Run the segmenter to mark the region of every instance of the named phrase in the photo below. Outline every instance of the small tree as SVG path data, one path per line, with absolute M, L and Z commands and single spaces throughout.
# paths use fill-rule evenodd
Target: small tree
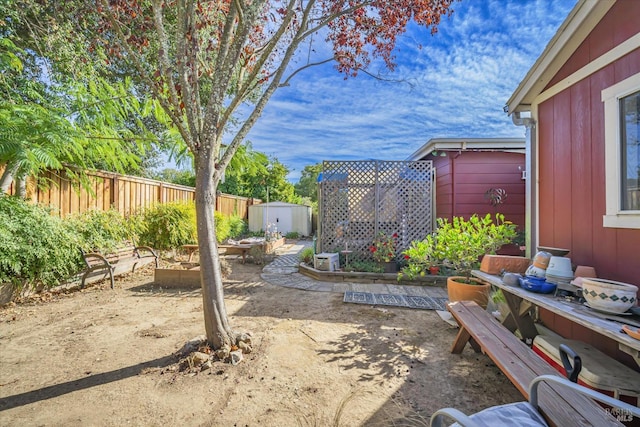
M 439 218 L 435 239 L 435 251 L 443 260 L 443 264 L 453 269 L 456 273 L 465 277 L 467 283 L 471 283 L 471 270 L 478 268 L 482 256 L 486 254 L 493 254 L 503 245 L 511 242 L 516 235 L 516 226 L 509 222 L 505 222 L 503 214 L 495 214 L 495 223 L 490 213 L 482 218 L 475 214 L 467 220 L 461 217 L 454 217 L 451 222 L 445 219 Z
M 92 40 L 91 48 L 102 61 L 107 61 L 111 71 L 125 69 L 133 75 L 143 88 L 157 99 L 193 156 L 195 165 L 197 222 L 206 336 L 214 348 L 230 348 L 235 341 L 235 335 L 229 323 L 223 296 L 222 280 L 216 241 L 214 212 L 216 192 L 226 168 L 276 90 L 284 86 L 300 71 L 312 65 L 335 61 L 338 70 L 348 76 L 355 76 L 370 65 L 372 58 L 379 58 L 392 70 L 394 66 L 392 50 L 411 20 L 435 32 L 442 15 L 448 13 L 452 0 L 271 0 L 225 0 L 209 2 L 191 0 L 161 1 L 98 0 L 94 2 L 63 2 L 61 14 L 51 13 L 51 19 L 70 14 L 74 30 L 81 39 Z M 306 61 L 297 70 L 289 67 L 305 42 L 311 44 L 323 39 L 330 43 L 334 51 L 330 56 Z M 304 46 L 305 54 L 314 51 L 311 46 Z

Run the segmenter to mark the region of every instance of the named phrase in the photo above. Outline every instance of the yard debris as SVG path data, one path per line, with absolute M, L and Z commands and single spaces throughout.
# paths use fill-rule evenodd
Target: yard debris
M 248 354 L 252 352 L 252 347 L 251 345 L 246 343 L 246 342 L 241 341 L 239 342 L 238 343 L 238 349 L 244 354 Z
M 234 365 L 236 365 L 240 363 L 243 359 L 243 354 L 241 350 L 238 350 L 230 352 L 231 362 Z
M 202 345 L 206 343 L 206 338 L 204 335 L 200 335 L 186 342 L 178 353 L 182 356 L 186 356 L 191 353 L 198 350 Z

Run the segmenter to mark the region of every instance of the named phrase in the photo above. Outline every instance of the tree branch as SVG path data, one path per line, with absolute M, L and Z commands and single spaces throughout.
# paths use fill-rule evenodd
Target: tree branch
M 271 82 L 265 91 L 259 99 L 255 107 L 243 124 L 232 140 L 220 161 L 218 167 L 223 171 L 230 162 L 237 149 L 262 113 L 267 103 L 279 86 L 287 67 L 303 39 L 299 36 L 308 23 L 309 17 L 315 4 L 315 0 L 310 0 L 304 11 L 302 20 L 297 34 L 293 38 L 292 42 L 287 48 L 280 64 L 276 69 Z
M 302 71 L 306 69 L 314 66 L 318 66 L 335 60 L 335 57 L 332 57 L 325 60 L 318 62 L 312 63 L 308 63 L 305 65 L 297 69 L 284 80 L 279 86 L 280 87 L 286 87 L 290 85 L 289 82 L 295 75 Z
M 259 48 L 260 54 L 259 58 L 254 65 L 251 73 L 241 84 L 236 95 L 224 112 L 220 125 L 224 127 L 239 104 L 245 100 L 247 95 L 251 92 L 257 83 L 257 77 L 269 59 L 279 42 L 286 33 L 288 27 L 291 23 L 296 14 L 294 10 L 294 6 L 297 0 L 290 0 L 287 8 L 288 12 L 283 21 L 276 32 L 263 47 Z
M 111 10 L 107 0 L 99 0 L 104 11 L 106 11 L 105 16 L 112 26 L 116 36 L 127 52 L 129 59 L 137 70 L 141 78 L 153 92 L 154 96 L 160 103 L 167 114 L 171 119 L 183 138 L 186 144 L 189 145 L 189 134 L 185 128 L 180 116 L 178 116 L 172 106 L 160 92 L 157 85 L 148 75 L 142 64 L 139 55 L 131 47 L 127 42 L 119 22 L 115 18 Z
M 198 35 L 194 25 L 195 19 L 194 6 L 193 2 L 186 2 L 183 0 L 178 0 L 178 7 L 176 33 L 177 48 L 176 57 L 176 66 L 178 70 L 178 77 L 181 83 L 181 89 L 186 118 L 195 144 L 199 144 L 201 133 L 201 120 L 200 99 L 198 95 L 199 89 L 198 68 L 198 62 L 194 54 L 195 50 L 193 46 L 197 46 L 198 40 Z M 190 44 L 186 35 L 191 34 L 191 39 Z

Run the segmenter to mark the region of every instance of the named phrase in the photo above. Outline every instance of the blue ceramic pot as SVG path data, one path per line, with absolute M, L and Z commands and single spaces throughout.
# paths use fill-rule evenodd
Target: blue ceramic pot
M 532 276 L 527 276 L 519 279 L 520 285 L 523 289 L 534 292 L 539 293 L 545 293 L 543 294 L 554 292 L 556 288 L 556 285 L 545 281 L 545 279 Z

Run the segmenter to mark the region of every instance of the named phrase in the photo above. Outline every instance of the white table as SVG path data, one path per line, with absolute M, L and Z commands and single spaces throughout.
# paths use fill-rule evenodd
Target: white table
M 535 306 L 544 308 L 554 313 L 604 336 L 608 337 L 616 341 L 620 350 L 632 356 L 640 367 L 640 341 L 629 336 L 621 331 L 622 323 L 618 322 L 640 323 L 640 319 L 636 316 L 618 316 L 599 313 L 581 304 L 569 301 L 561 297 L 556 297 L 551 294 L 542 294 L 531 292 L 519 287 L 509 286 L 503 283 L 500 277 L 475 270 L 471 274 L 503 290 L 510 312 L 503 324 L 512 331 L 519 329 L 522 336 L 525 340 L 531 340 L 538 334 L 531 313 Z

